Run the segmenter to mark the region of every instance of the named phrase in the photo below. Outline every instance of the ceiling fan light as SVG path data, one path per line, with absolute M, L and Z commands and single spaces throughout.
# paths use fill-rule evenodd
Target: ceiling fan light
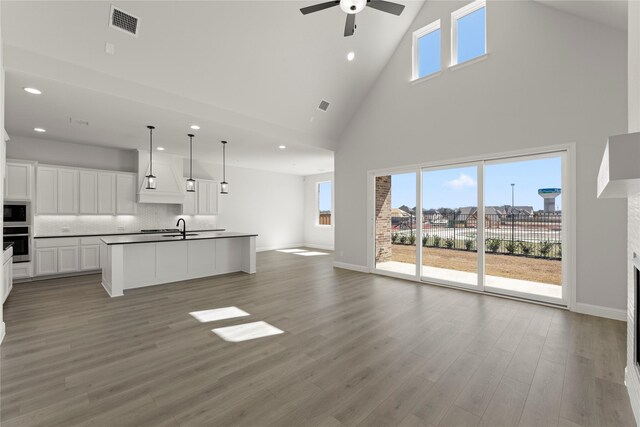
M 345 13 L 350 14 L 355 14 L 361 11 L 365 8 L 367 4 L 367 0 L 340 0 L 340 7 Z

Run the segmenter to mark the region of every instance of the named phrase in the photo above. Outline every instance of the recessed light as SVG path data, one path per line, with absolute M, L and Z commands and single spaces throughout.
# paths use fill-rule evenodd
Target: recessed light
M 30 87 L 26 87 L 24 88 L 23 88 L 26 92 L 31 94 L 38 95 L 42 94 L 42 92 L 38 89 Z
M 199 130 L 200 128 L 200 126 L 196 125 L 191 125 L 190 128 L 194 130 Z
M 166 149 L 163 147 L 157 147 L 157 150 L 159 151 L 163 151 Z
M 46 132 L 46 130 L 45 129 L 36 127 L 35 129 L 34 127 L 34 131 L 42 133 Z
M 282 150 L 286 149 L 287 147 L 284 145 L 279 145 L 278 148 Z
M 353 61 L 355 57 L 355 53 L 352 51 L 348 53 L 347 56 L 348 61 Z

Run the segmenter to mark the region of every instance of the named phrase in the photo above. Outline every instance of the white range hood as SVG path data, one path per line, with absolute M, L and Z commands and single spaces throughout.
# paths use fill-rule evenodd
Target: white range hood
M 182 157 L 153 152 L 153 173 L 157 178 L 157 188 L 153 190 L 145 189 L 146 185 L 145 176 L 149 174 L 149 152 L 145 150 L 137 150 L 138 160 L 138 203 L 145 203 L 168 204 L 184 204 L 185 192 L 183 174 L 183 161 Z
M 640 133 L 631 133 L 629 134 L 618 135 L 609 137 L 607 143 L 598 175 L 597 182 L 597 198 L 626 198 L 629 196 L 640 192 Z

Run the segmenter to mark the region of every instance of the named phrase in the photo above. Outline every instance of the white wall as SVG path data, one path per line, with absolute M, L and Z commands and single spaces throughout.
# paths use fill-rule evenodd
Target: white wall
M 628 115 L 628 122 L 629 132 L 640 132 L 640 2 L 636 1 L 629 1 L 628 8 L 628 104 L 629 108 Z
M 451 71 L 445 69 L 441 76 L 413 85 L 409 81 L 411 77 L 411 32 L 438 19 L 442 19 L 442 63 L 448 65 L 450 48 L 450 12 L 467 3 L 454 1 L 436 2 L 428 1 L 404 37 L 390 61 L 342 136 L 336 155 L 336 261 L 361 266 L 367 266 L 367 171 L 376 169 L 474 156 L 575 142 L 577 161 L 576 215 L 577 245 L 577 302 L 620 310 L 625 309 L 626 298 L 625 289 L 626 204 L 623 200 L 601 203 L 596 198 L 596 176 L 607 136 L 626 132 L 627 127 L 626 82 L 626 35 L 616 30 L 596 24 L 534 2 L 512 2 L 490 1 L 487 10 L 489 56 L 486 60 Z
M 258 251 L 304 244 L 303 223 L 304 183 L 301 176 L 270 172 L 227 166 L 227 180 L 230 184 L 230 195 L 219 195 L 219 216 L 186 216 L 188 229 L 223 228 L 228 230 L 258 233 L 257 244 Z M 8 147 L 8 156 L 12 158 L 37 161 L 48 164 L 122 171 L 135 171 L 137 167 L 137 158 L 134 151 L 97 147 L 54 141 L 27 138 L 13 137 Z M 34 230 L 36 235 L 62 234 L 62 228 L 69 228 L 68 234 L 97 233 L 109 233 L 125 231 L 137 231 L 143 228 L 173 228 L 180 215 L 180 205 L 152 204 L 138 204 L 138 213 L 134 215 L 111 216 L 103 215 L 97 216 L 49 215 L 36 217 Z M 194 161 L 194 178 L 221 180 L 221 165 Z M 188 174 L 188 166 L 183 170 Z
M 304 186 L 303 177 L 299 176 L 227 166 L 226 179 L 229 184 L 229 195 L 219 195 L 220 213 L 217 218 L 217 225 L 228 230 L 247 232 L 254 232 L 259 234 L 256 245 L 258 250 L 268 250 L 296 246 L 303 243 L 303 214 Z M 207 179 L 222 180 L 222 165 L 194 161 L 193 170 L 194 179 Z M 183 169 L 188 175 L 188 166 Z
M 126 172 L 137 172 L 137 158 L 134 150 L 124 150 L 43 139 L 12 135 L 10 141 L 7 145 L 7 158 L 35 161 L 46 164 L 121 171 Z
M 628 265 L 627 270 L 628 304 L 629 308 L 627 330 L 627 366 L 625 380 L 636 422 L 640 422 L 640 378 L 635 363 L 635 326 L 639 319 L 635 318 L 635 279 L 633 257 L 634 252 L 640 254 L 640 194 L 628 198 L 628 250 L 627 255 Z M 628 103 L 629 107 L 628 116 L 628 132 L 640 132 L 640 2 L 630 1 L 628 5 Z
M 0 135 L 0 150 L 2 150 L 2 156 L 0 156 L 0 177 L 3 179 L 5 172 L 5 162 L 3 161 L 5 152 L 5 147 L 3 142 L 4 138 L 4 109 L 5 91 L 4 82 L 3 49 L 2 32 L 0 27 Z M 5 324 L 3 320 L 3 308 L 0 303 L 0 344 L 5 336 Z M 4 185 L 0 185 L 0 200 L 4 200 Z M 4 275 L 0 273 L 0 287 L 4 286 L 3 279 L 4 281 Z M 3 236 L 0 236 L 0 248 L 3 248 Z M 3 226 L 3 219 L 0 218 L 0 226 Z M 0 8 L 0 19 L 1 17 L 1 6 Z
M 328 250 L 333 250 L 334 246 L 334 226 L 318 226 L 318 196 L 317 189 L 318 183 L 329 181 L 332 183 L 332 209 L 335 205 L 333 198 L 335 193 L 334 186 L 334 177 L 333 173 L 324 173 L 322 174 L 312 175 L 304 177 L 304 242 L 306 246 Z M 332 215 L 332 223 L 335 224 L 335 215 Z

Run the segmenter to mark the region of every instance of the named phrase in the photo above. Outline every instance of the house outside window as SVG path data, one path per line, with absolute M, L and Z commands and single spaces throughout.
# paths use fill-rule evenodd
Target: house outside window
M 434 74 L 441 70 L 441 35 L 440 20 L 438 20 L 418 30 L 413 33 L 413 48 L 412 52 L 413 58 L 413 66 L 412 79 L 416 80 Z
M 487 53 L 486 31 L 486 4 L 485 0 L 478 0 L 462 8 L 455 11 L 451 14 L 452 36 L 452 49 L 451 66 L 463 63 L 484 55 Z

